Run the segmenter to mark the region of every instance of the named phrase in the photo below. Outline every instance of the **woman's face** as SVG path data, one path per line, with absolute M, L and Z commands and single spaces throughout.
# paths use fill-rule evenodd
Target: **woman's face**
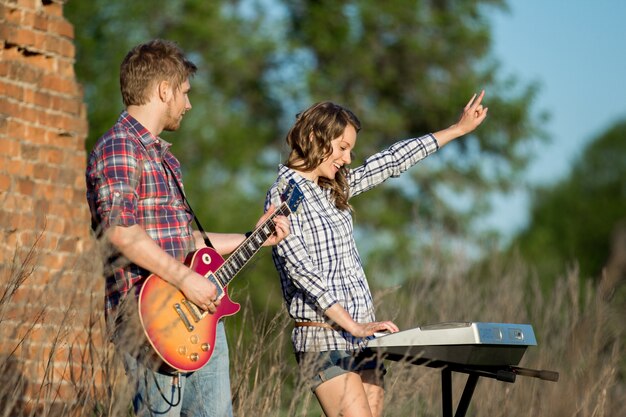
M 354 149 L 356 141 L 357 133 L 355 129 L 352 125 L 347 125 L 343 133 L 343 134 L 331 141 L 332 147 L 332 153 L 317 166 L 313 171 L 316 180 L 320 177 L 324 177 L 332 180 L 341 167 L 346 164 L 350 164 L 351 160 L 351 151 Z

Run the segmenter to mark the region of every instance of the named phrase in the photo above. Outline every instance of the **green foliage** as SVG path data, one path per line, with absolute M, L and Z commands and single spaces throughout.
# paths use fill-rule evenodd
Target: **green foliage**
M 626 120 L 613 126 L 583 149 L 569 176 L 556 184 L 536 190 L 533 198 L 530 225 L 512 244 L 529 260 L 533 262 L 542 276 L 551 280 L 567 264 L 578 264 L 582 278 L 599 278 L 611 252 L 610 245 L 614 231 L 626 221 L 626 188 L 624 180 L 626 176 Z
M 417 247 L 432 245 L 431 234 L 443 232 L 451 237 L 466 236 L 471 219 L 485 213 L 487 192 L 508 189 L 528 160 L 527 143 L 531 137 L 542 137 L 537 127 L 544 115 L 532 116 L 531 105 L 537 91 L 534 85 L 520 86 L 513 80 L 499 81 L 498 66 L 488 55 L 491 40 L 488 20 L 485 16 L 485 6 L 505 7 L 502 1 L 468 1 L 462 2 L 402 0 L 383 3 L 372 0 L 335 2 L 302 0 L 286 2 L 292 52 L 309 56 L 302 71 L 307 74 L 306 90 L 301 94 L 309 102 L 327 99 L 335 100 L 350 107 L 362 121 L 363 127 L 357 143 L 355 163 L 399 139 L 434 132 L 452 124 L 471 95 L 483 88 L 488 92 L 485 101 L 490 110 L 487 122 L 469 137 L 459 140 L 402 177 L 353 201 L 357 216 L 357 225 L 395 236 L 386 245 L 378 247 L 381 262 L 367 258 L 370 270 L 387 268 L 387 258 L 411 260 Z M 417 268 L 414 262 L 406 261 L 405 271 Z
M 487 12 L 490 8 L 506 9 L 504 0 L 430 1 L 421 0 L 375 1 L 185 0 L 157 0 L 149 1 L 93 0 L 88 2 L 70 1 L 65 6 L 65 14 L 74 25 L 77 50 L 76 72 L 88 102 L 90 130 L 88 148 L 115 120 L 122 107 L 118 85 L 118 67 L 124 55 L 133 45 L 157 36 L 177 41 L 199 66 L 190 96 L 193 109 L 186 115 L 180 131 L 165 136 L 183 165 L 187 195 L 206 229 L 218 232 L 247 231 L 261 213 L 265 193 L 275 177 L 276 167 L 287 156 L 282 140 L 296 113 L 318 100 L 334 100 L 352 109 L 364 124 L 356 147 L 355 163 L 399 139 L 437 131 L 454 123 L 471 94 L 485 88 L 490 112 L 486 122 L 475 134 L 455 142 L 405 175 L 354 200 L 357 224 L 363 238 L 358 241 L 365 253 L 368 272 L 386 270 L 389 259 L 397 260 L 394 275 L 399 278 L 420 267 L 415 252 L 433 243 L 433 236 L 466 237 L 471 220 L 487 210 L 486 197 L 490 191 L 508 189 L 528 160 L 528 142 L 542 136 L 538 128 L 544 116 L 531 109 L 537 88 L 500 75 L 498 63 L 489 54 L 491 38 Z M 254 276 L 249 276 L 251 290 L 277 294 L 279 285 L 268 255 L 254 263 Z

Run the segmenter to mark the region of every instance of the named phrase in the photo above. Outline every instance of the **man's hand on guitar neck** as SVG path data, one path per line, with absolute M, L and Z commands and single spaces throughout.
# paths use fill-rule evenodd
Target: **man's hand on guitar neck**
M 290 225 L 289 221 L 287 217 L 283 215 L 276 215 L 273 219 L 275 226 L 275 232 L 265 241 L 263 246 L 272 246 L 277 244 L 289 234 L 290 230 Z M 273 215 L 277 208 L 273 205 L 270 205 L 268 209 L 262 217 L 258 221 L 255 227 L 257 228 Z

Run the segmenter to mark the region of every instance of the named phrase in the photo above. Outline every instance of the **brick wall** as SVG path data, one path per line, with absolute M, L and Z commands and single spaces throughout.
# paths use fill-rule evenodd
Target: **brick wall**
M 0 415 L 15 415 L 26 407 L 40 409 L 41 415 L 65 414 L 71 405 L 84 399 L 98 383 L 99 365 L 93 356 L 98 350 L 101 328 L 102 281 L 98 276 L 100 261 L 92 254 L 94 246 L 89 233 L 89 213 L 85 201 L 84 171 L 86 154 L 84 144 L 87 131 L 86 111 L 80 85 L 75 81 L 73 27 L 63 16 L 63 0 L 0 0 L 0 367 Z M 12 406 L 15 412 L 6 414 Z

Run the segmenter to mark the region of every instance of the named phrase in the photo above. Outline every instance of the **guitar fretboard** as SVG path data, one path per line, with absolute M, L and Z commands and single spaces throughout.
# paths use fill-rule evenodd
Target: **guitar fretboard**
M 247 239 L 243 241 L 240 245 L 222 265 L 214 273 L 214 275 L 222 286 L 226 286 L 258 251 L 266 240 L 275 232 L 276 227 L 273 219 L 278 215 L 288 215 L 292 212 L 285 201 L 265 222 L 255 229 Z

